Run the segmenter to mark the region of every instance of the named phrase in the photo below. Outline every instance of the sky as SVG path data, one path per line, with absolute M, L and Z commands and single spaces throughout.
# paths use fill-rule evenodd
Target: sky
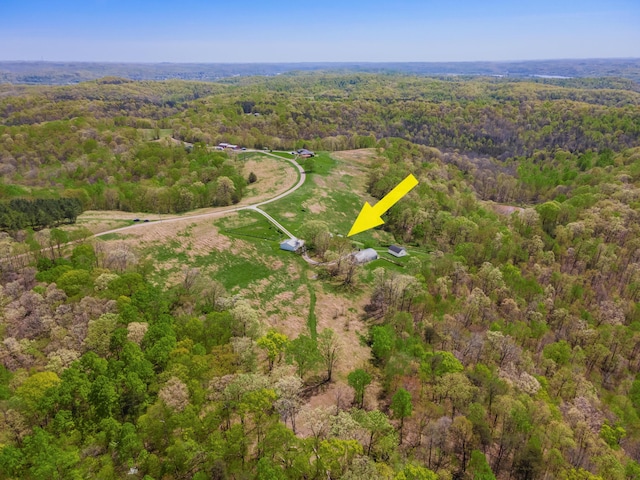
M 640 58 L 640 0 L 333 0 L 239 0 L 233 1 L 207 0 L 0 0 L 0 60 L 31 60 L 60 61 L 249 63 L 260 62 L 387 62 L 499 61 L 582 58 Z

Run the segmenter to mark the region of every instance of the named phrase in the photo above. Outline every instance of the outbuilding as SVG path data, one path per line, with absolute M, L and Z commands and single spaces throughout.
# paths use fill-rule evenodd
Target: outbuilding
M 408 254 L 405 248 L 395 245 L 390 245 L 388 249 L 388 253 L 396 257 L 403 257 L 407 255 Z
M 307 158 L 312 157 L 316 154 L 314 152 L 307 149 L 299 149 L 298 151 L 297 149 L 297 154 L 302 158 Z
M 280 243 L 280 249 L 287 251 L 296 252 L 302 249 L 304 245 L 304 240 L 299 239 L 295 238 L 290 238 Z
M 363 264 L 378 259 L 378 255 L 376 251 L 372 248 L 368 248 L 355 253 L 353 256 L 355 263 L 359 264 Z

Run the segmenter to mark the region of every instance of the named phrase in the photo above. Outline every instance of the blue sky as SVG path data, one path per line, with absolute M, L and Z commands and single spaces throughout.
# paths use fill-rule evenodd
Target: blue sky
M 397 0 L 393 1 L 277 0 L 222 1 L 216 0 L 149 1 L 123 0 L 0 0 L 0 60 L 194 62 L 432 61 L 518 60 L 568 58 L 640 57 L 640 0 Z

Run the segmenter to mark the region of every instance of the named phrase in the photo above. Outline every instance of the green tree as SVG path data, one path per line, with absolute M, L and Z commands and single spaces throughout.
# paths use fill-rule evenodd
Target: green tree
M 386 415 L 378 410 L 366 412 L 362 410 L 357 410 L 354 414 L 354 418 L 368 433 L 368 438 L 366 442 L 366 454 L 375 458 L 391 454 L 397 446 L 397 440 L 394 429 Z
M 438 480 L 438 476 L 432 471 L 428 469 L 418 465 L 410 464 L 406 464 L 400 472 L 398 472 L 394 478 L 394 480 Z
M 54 259 L 56 256 L 56 252 L 58 258 L 62 258 L 62 246 L 69 242 L 69 236 L 66 231 L 55 228 L 50 230 L 50 240 L 52 256 Z M 55 254 L 53 247 L 55 245 L 56 249 Z
M 24 451 L 26 472 L 18 476 L 22 478 L 49 479 L 58 479 L 73 478 L 77 473 L 72 469 L 80 460 L 79 450 L 73 448 L 69 449 L 64 449 L 57 443 L 55 438 L 41 428 L 35 428 L 32 434 L 24 439 L 23 453 Z
M 619 445 L 622 440 L 626 435 L 626 431 L 623 427 L 618 425 L 612 426 L 606 423 L 604 423 L 601 428 L 600 433 L 600 437 L 611 447 L 615 449 L 619 449 Z
M 304 160 L 303 165 L 303 166 L 305 173 L 313 173 L 315 170 L 315 166 L 316 162 L 315 161 L 312 157 L 309 157 Z
M 462 373 L 448 373 L 437 379 L 433 389 L 433 393 L 443 399 L 449 399 L 451 403 L 451 417 L 453 420 L 457 411 L 468 405 L 477 391 L 476 387 L 472 385 L 468 378 Z
M 102 315 L 97 319 L 89 321 L 88 326 L 87 335 L 85 339 L 85 346 L 100 356 L 105 357 L 109 352 L 111 335 L 116 328 L 119 320 L 119 316 L 112 313 L 107 313 Z
M 534 437 L 527 444 L 524 448 L 518 452 L 514 459 L 513 466 L 515 477 L 522 480 L 532 480 L 538 478 L 544 467 L 544 458 L 539 444 Z
M 372 380 L 371 375 L 362 369 L 356 369 L 348 374 L 348 384 L 354 389 L 355 393 L 355 401 L 358 408 L 363 408 L 364 404 L 364 395 L 366 387 L 370 384 Z
M 93 288 L 93 281 L 89 272 L 85 270 L 70 270 L 59 277 L 56 282 L 58 287 L 64 291 L 70 297 L 76 296 Z
M 371 330 L 372 346 L 371 344 L 372 351 L 377 360 L 382 363 L 385 363 L 389 358 L 393 349 L 395 340 L 395 335 L 392 329 L 388 324 L 383 326 L 374 326 Z
M 80 269 L 90 270 L 97 266 L 97 260 L 96 256 L 95 251 L 92 245 L 88 244 L 82 244 L 75 247 L 72 252 L 71 256 L 71 260 L 75 268 Z
M 257 467 L 257 474 L 256 478 L 260 479 L 269 480 L 285 480 L 288 478 L 282 468 L 275 466 L 271 460 L 263 457 L 258 460 Z
M 542 226 L 546 233 L 551 235 L 556 225 L 561 208 L 559 203 L 555 201 L 549 201 L 537 206 L 536 210 L 540 216 L 542 222 Z
M 640 416 L 640 377 L 636 377 L 631 386 L 629 393 L 629 397 L 633 406 L 638 414 Z
M 562 366 L 566 365 L 569 361 L 571 357 L 572 350 L 570 344 L 564 340 L 549 344 L 544 347 L 543 352 L 543 356 L 554 361 L 558 365 Z
M 50 389 L 58 385 L 61 381 L 57 374 L 53 372 L 39 372 L 32 375 L 24 381 L 20 387 L 16 390 L 16 394 L 25 404 L 27 410 L 31 410 L 35 409 L 40 401 L 47 393 Z
M 287 349 L 287 353 L 289 360 L 297 365 L 297 373 L 300 378 L 304 378 L 307 373 L 315 368 L 321 360 L 317 342 L 309 336 L 302 334 L 290 342 Z
M 0 475 L 5 476 L 8 478 L 19 478 L 19 474 L 21 473 L 25 460 L 23 451 L 21 449 L 11 445 L 4 445 L 0 450 L 0 471 Z
M 402 446 L 403 440 L 403 431 L 405 418 L 411 417 L 413 408 L 411 394 L 403 388 L 401 388 L 393 395 L 390 407 L 393 413 L 393 418 L 400 420 L 399 435 L 399 441 Z
M 468 471 L 471 476 L 472 480 L 497 480 L 491 469 L 484 454 L 478 450 L 472 450 L 470 460 L 469 462 Z
M 420 367 L 420 373 L 431 381 L 433 381 L 437 378 L 449 373 L 463 372 L 464 368 L 462 364 L 452 353 L 445 351 L 438 351 L 434 352 L 426 352 L 424 359 Z
M 118 403 L 118 394 L 114 385 L 110 379 L 103 375 L 99 375 L 93 382 L 89 394 L 89 400 L 98 418 L 103 418 L 111 416 Z
M 265 336 L 259 338 L 256 342 L 257 346 L 265 350 L 268 360 L 268 368 L 270 372 L 274 366 L 274 362 L 279 359 L 287 348 L 289 341 L 287 336 L 272 329 L 270 329 Z
M 319 220 L 311 220 L 305 223 L 304 223 L 301 229 L 301 237 L 305 239 L 307 247 L 315 252 L 318 256 L 323 257 L 330 245 L 331 237 L 328 225 L 326 222 Z

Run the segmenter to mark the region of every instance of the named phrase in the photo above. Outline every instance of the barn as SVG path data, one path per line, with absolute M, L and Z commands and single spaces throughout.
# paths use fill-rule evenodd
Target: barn
M 314 152 L 307 149 L 299 149 L 298 151 L 297 149 L 297 154 L 302 158 L 309 158 L 315 156 L 315 154 Z
M 353 256 L 355 263 L 362 264 L 375 260 L 379 257 L 377 253 L 373 248 L 368 248 L 355 253 Z
M 295 238 L 290 238 L 280 243 L 280 249 L 287 251 L 297 252 L 299 250 L 304 246 L 304 240 L 299 239 Z
M 405 248 L 403 247 L 398 246 L 394 245 L 390 245 L 388 249 L 388 253 L 396 257 L 403 257 L 407 255 L 408 254 Z

